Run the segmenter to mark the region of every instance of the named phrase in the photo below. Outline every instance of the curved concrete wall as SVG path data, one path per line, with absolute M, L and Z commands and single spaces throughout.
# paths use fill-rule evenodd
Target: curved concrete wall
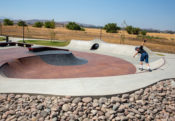
M 127 45 L 119 44 L 115 44 L 107 43 L 101 40 L 96 39 L 96 40 L 87 41 L 79 40 L 71 40 L 70 44 L 65 48 L 68 48 L 72 50 L 85 51 L 89 51 L 92 45 L 96 43 L 100 44 L 99 45 L 99 48 L 96 50 L 95 51 L 103 53 L 103 52 L 105 53 L 109 53 L 110 55 L 110 53 L 122 55 L 133 55 L 135 52 L 135 47 L 137 46 Z M 153 54 L 151 50 L 146 47 L 143 48 L 150 54 L 148 55 L 152 55 Z
M 80 51 L 91 52 L 107 55 L 118 57 L 116 56 L 126 56 L 127 58 L 128 59 L 124 58 L 122 59 L 128 60 L 130 57 L 131 59 L 136 52 L 135 49 L 136 46 L 128 45 L 119 44 L 115 44 L 107 43 L 101 40 L 98 39 L 89 41 L 77 40 L 71 40 L 70 44 L 68 46 L 64 47 L 64 48 L 72 50 Z M 157 59 L 152 62 L 150 62 L 151 67 L 152 69 L 156 69 L 160 67 L 164 64 L 164 59 L 160 58 L 158 59 Z M 150 57 L 153 58 L 151 57 L 155 57 L 158 56 L 154 54 L 151 50 L 144 46 L 144 49 L 148 52 Z M 91 48 L 93 44 L 94 44 L 97 43 L 99 44 L 99 48 L 96 50 L 90 50 L 90 48 Z M 136 66 L 138 66 L 138 64 L 133 64 Z

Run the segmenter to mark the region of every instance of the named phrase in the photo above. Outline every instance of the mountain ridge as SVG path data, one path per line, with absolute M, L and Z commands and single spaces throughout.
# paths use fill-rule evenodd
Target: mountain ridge
M 164 33 L 168 33 L 173 34 L 175 33 L 175 31 L 169 30 L 159 30 L 151 28 L 142 28 L 142 30 L 145 30 L 149 32 L 162 33 L 160 32 Z M 29 25 L 33 25 L 34 23 L 39 21 L 42 22 L 50 21 L 52 20 L 42 19 L 30 19 L 28 20 L 22 20 L 24 21 Z M 103 28 L 103 26 L 98 26 L 91 24 L 87 24 L 75 22 L 78 24 L 83 27 L 92 28 Z M 61 22 L 55 21 L 57 27 L 63 27 L 70 22 L 73 22 L 71 21 L 59 21 Z M 9 19 L 13 20 L 15 24 L 19 23 L 17 22 L 23 19 L 13 19 L 1 16 L 0 17 L 0 22 L 2 23 L 4 19 Z

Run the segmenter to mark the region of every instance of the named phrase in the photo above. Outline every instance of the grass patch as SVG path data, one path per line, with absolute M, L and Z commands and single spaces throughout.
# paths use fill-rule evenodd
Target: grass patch
M 26 43 L 39 45 L 50 46 L 65 46 L 69 44 L 71 42 L 69 41 L 62 42 L 54 41 L 40 40 L 25 40 Z M 21 40 L 19 41 L 17 42 L 24 42 Z
M 155 39 L 166 39 L 164 38 L 163 38 L 155 36 L 146 36 L 146 38 L 150 40 Z
M 138 35 L 137 38 L 143 38 L 148 40 L 152 40 L 157 39 L 157 40 L 160 39 L 167 39 L 165 38 L 154 36 L 150 36 L 148 35 L 144 36 Z
M 4 37 L 0 37 L 0 41 L 5 41 L 5 38 Z
M 164 54 L 156 53 L 156 55 L 161 56 L 166 56 Z

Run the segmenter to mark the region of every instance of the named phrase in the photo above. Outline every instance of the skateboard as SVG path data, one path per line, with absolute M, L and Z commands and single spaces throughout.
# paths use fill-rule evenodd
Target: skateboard
M 153 69 L 147 70 L 149 69 L 143 69 L 145 68 L 141 69 L 139 67 L 139 72 L 152 72 L 152 71 L 157 69 Z

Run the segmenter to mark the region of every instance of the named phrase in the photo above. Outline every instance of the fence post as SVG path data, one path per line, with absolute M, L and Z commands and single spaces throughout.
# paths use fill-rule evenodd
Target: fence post
M 102 28 L 100 28 L 100 41 L 102 37 Z
M 6 36 L 6 42 L 9 42 L 9 36 Z
M 23 27 L 23 43 L 25 43 L 24 38 L 24 24 Z

